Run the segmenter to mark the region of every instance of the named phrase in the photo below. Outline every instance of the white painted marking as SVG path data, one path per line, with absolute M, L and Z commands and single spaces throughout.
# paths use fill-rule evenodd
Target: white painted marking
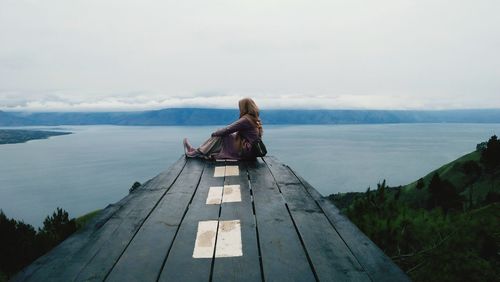
M 241 202 L 241 194 L 240 185 L 224 185 L 223 190 L 222 203 L 233 202 Z
M 214 172 L 214 177 L 234 176 L 238 176 L 239 174 L 239 168 L 236 164 L 236 166 L 216 166 Z
M 240 220 L 230 220 L 228 221 L 220 221 L 218 230 L 215 257 L 229 257 L 242 256 L 243 254 L 242 250 L 241 229 L 241 225 Z
M 208 194 L 206 202 L 207 206 L 209 204 L 221 204 L 222 200 L 223 187 L 221 186 L 215 186 L 209 188 Z
M 216 166 L 214 172 L 214 177 L 224 177 L 225 173 L 225 168 L 227 167 L 223 166 Z
M 198 223 L 198 227 L 195 245 L 193 252 L 193 258 L 213 258 L 217 228 L 217 220 L 211 220 L 209 221 L 201 221 Z
M 239 174 L 239 168 L 236 164 L 236 166 L 226 166 L 225 175 L 226 176 L 238 176 Z

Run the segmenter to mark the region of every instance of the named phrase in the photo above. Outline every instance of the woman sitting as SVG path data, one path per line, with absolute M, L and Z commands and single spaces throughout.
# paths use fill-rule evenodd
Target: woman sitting
M 186 138 L 183 139 L 186 156 L 194 158 L 195 157 L 209 159 L 234 159 L 238 160 L 247 159 L 256 159 L 252 151 L 252 144 L 262 137 L 263 131 L 262 124 L 259 117 L 259 109 L 253 100 L 249 98 L 245 98 L 239 101 L 240 118 L 236 121 L 229 125 L 212 133 L 211 137 L 203 143 L 200 147 L 196 149 L 192 147 Z

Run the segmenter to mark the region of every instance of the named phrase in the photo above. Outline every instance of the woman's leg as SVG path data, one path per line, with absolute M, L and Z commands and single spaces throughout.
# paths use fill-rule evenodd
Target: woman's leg
M 205 141 L 197 150 L 203 154 L 207 156 L 209 156 L 213 154 L 219 153 L 222 147 L 222 138 L 220 137 L 211 137 Z
M 211 137 L 205 141 L 200 147 L 196 149 L 192 147 L 189 143 L 185 137 L 184 141 L 185 152 L 187 157 L 197 157 L 210 158 L 220 152 L 220 151 L 222 147 L 222 138 L 220 137 Z

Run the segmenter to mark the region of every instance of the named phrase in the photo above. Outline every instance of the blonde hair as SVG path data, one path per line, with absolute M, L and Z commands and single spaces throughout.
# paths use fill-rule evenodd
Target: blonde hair
M 259 132 L 259 136 L 263 136 L 263 132 L 262 123 L 259 117 L 259 109 L 255 102 L 250 98 L 244 98 L 240 100 L 239 101 L 240 118 L 244 116 L 245 116 L 251 120 L 257 128 Z

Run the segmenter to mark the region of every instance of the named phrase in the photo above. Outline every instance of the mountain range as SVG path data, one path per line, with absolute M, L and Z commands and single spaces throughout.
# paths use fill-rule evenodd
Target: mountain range
M 234 109 L 181 108 L 170 108 L 166 109 L 131 112 L 10 112 L 0 111 L 0 126 L 69 125 L 194 125 L 212 125 L 227 124 L 235 120 L 238 116 L 238 111 Z M 426 110 L 301 110 L 297 109 L 289 110 L 281 109 L 279 110 L 261 110 L 261 118 L 264 124 L 369 124 L 392 123 L 500 123 L 500 109 L 468 110 L 438 110 L 434 111 Z

